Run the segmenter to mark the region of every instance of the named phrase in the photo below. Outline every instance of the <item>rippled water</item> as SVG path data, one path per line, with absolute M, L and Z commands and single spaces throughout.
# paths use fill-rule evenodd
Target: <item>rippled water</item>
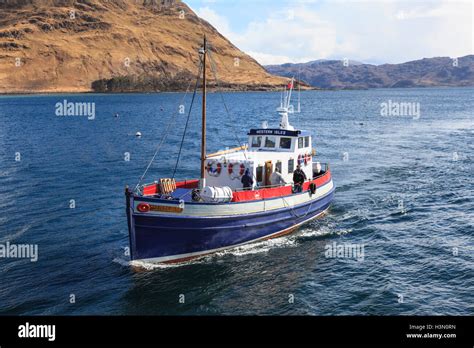
M 135 185 L 163 132 L 164 124 L 180 102 L 183 94 L 11 96 L 0 96 L 0 243 L 38 244 L 40 260 L 0 259 L 0 314 L 236 314 L 387 315 L 474 314 L 473 171 L 473 132 L 474 88 L 454 89 L 397 89 L 302 93 L 302 113 L 292 116 L 292 122 L 315 133 L 314 145 L 321 161 L 330 161 L 337 189 L 334 204 L 326 216 L 303 227 L 296 234 L 223 252 L 196 262 L 178 266 L 129 265 L 124 251 L 128 244 L 123 192 L 124 185 Z M 242 142 L 249 127 L 258 127 L 263 120 L 278 121 L 274 110 L 279 102 L 278 93 L 226 93 L 225 98 L 234 117 L 228 119 L 217 94 L 209 95 L 209 152 L 236 145 L 234 127 Z M 199 117 L 197 105 L 179 172 L 182 178 L 196 177 L 199 172 Z M 169 174 L 173 167 L 186 115 L 181 115 L 147 181 Z M 64 100 L 96 103 L 96 118 L 55 116 L 55 104 Z M 387 101 L 421 103 L 421 117 L 381 117 L 380 104 Z M 327 246 L 334 243 L 364 246 L 363 258 L 326 258 Z M 124 161 L 126 152 L 130 153 L 131 161 Z M 136 131 L 142 132 L 142 138 L 135 138 Z M 71 200 L 75 201 L 76 209 L 70 209 Z M 71 294 L 75 294 L 75 303 L 70 303 Z M 18 152 L 22 161 L 14 161 Z M 182 293 L 185 303 L 178 303 Z

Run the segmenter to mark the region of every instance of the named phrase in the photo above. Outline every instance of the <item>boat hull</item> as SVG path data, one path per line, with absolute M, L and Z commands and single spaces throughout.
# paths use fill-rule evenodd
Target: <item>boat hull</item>
M 211 211 L 218 212 L 219 205 L 209 205 L 205 208 L 210 212 L 204 216 L 169 214 L 150 215 L 137 213 L 133 208 L 137 203 L 129 203 L 129 220 L 131 255 L 132 259 L 156 263 L 173 263 L 185 261 L 218 251 L 269 238 L 277 237 L 294 231 L 300 226 L 325 212 L 331 203 L 334 195 L 334 189 L 330 180 L 330 187 L 321 195 L 313 195 L 309 192 L 300 193 L 291 198 L 298 204 L 285 203 L 289 198 L 280 198 L 284 207 L 268 210 L 264 208 L 260 211 L 244 214 L 239 213 L 231 215 L 213 215 Z M 226 204 L 234 204 L 234 211 L 255 211 L 256 202 Z

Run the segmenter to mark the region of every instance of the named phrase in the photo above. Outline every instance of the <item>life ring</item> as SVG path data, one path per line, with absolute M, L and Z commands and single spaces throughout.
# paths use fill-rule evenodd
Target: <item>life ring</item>
M 150 211 L 151 208 L 149 204 L 145 203 L 140 203 L 139 205 L 138 203 L 137 210 L 142 213 L 146 213 Z
M 214 161 L 209 161 L 206 167 L 208 174 L 212 176 L 217 177 L 219 176 L 222 170 L 222 165 L 220 162 Z M 215 169 L 214 167 L 215 164 Z
M 245 166 L 242 162 L 240 165 L 238 174 L 234 174 L 234 168 L 237 163 L 229 163 L 228 166 L 228 172 L 232 179 L 235 179 L 241 177 L 245 172 L 246 167 Z

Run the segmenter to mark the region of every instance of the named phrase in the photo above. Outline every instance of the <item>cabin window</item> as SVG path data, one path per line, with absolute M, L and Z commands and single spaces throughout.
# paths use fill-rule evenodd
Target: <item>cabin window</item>
M 291 147 L 291 138 L 282 137 L 281 139 L 280 137 L 280 148 L 285 149 L 290 149 Z
M 300 149 L 304 147 L 304 139 L 303 137 L 299 137 L 298 140 L 298 148 Z
M 252 147 L 259 147 L 261 146 L 262 138 L 261 136 L 255 136 L 257 137 L 252 137 Z
M 308 136 L 307 135 L 304 139 L 305 147 L 307 147 L 305 148 L 310 147 L 310 137 Z
M 288 174 L 290 174 L 294 172 L 294 159 L 290 159 L 288 162 Z
M 276 144 L 276 138 L 274 137 L 266 137 L 265 143 L 265 147 L 268 148 L 274 148 Z
M 256 169 L 256 178 L 257 182 L 262 182 L 263 180 L 263 166 L 258 166 Z

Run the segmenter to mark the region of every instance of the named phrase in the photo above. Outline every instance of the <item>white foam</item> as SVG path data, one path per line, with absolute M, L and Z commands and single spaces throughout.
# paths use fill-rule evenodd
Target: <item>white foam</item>
M 316 227 L 311 227 L 305 228 L 298 232 L 295 236 L 297 238 L 301 238 L 301 237 L 305 238 L 314 237 L 320 237 L 328 235 L 334 234 L 335 232 L 327 226 L 322 226 L 315 228 Z
M 270 239 L 262 241 L 246 244 L 241 246 L 217 252 L 209 256 L 209 257 L 229 255 L 240 256 L 250 255 L 253 254 L 266 253 L 273 249 L 281 247 L 293 247 L 297 245 L 296 240 L 288 237 L 281 237 L 279 238 Z
M 116 258 L 112 261 L 124 267 L 134 267 L 146 270 L 164 269 L 180 267 L 192 264 L 201 263 L 203 262 L 203 259 L 196 259 L 191 261 L 172 264 L 157 263 L 142 261 L 144 260 L 133 260 L 133 261 L 120 258 Z
M 319 237 L 327 235 L 336 234 L 340 235 L 352 232 L 352 229 L 346 230 L 335 230 L 328 226 L 322 226 L 317 228 L 311 227 L 305 228 L 293 234 L 276 238 L 251 243 L 236 247 L 223 250 L 185 262 L 170 264 L 147 262 L 140 260 L 131 261 L 120 258 L 115 258 L 113 261 L 125 267 L 137 267 L 146 270 L 165 269 L 185 266 L 187 265 L 203 263 L 214 262 L 218 259 L 228 255 L 239 257 L 257 254 L 264 254 L 276 248 L 297 247 L 299 239 L 310 237 Z
M 135 267 L 140 268 L 146 270 L 152 270 L 158 268 L 165 268 L 169 266 L 165 264 L 163 264 L 153 263 L 136 260 L 130 261 L 132 260 L 127 260 L 119 258 L 116 258 L 112 261 L 124 267 Z
M 200 257 L 190 261 L 171 264 L 156 263 L 139 260 L 135 260 L 131 261 L 126 259 L 118 258 L 113 259 L 113 262 L 125 267 L 137 267 L 146 270 L 165 269 L 185 266 L 188 265 L 209 262 L 214 262 L 216 258 L 220 258 L 226 255 L 241 256 L 249 255 L 253 254 L 266 253 L 272 249 L 280 247 L 288 247 L 296 245 L 296 240 L 283 237 L 247 244 L 241 246 L 224 250 Z
M 130 266 L 130 262 L 129 260 L 125 260 L 120 258 L 115 258 L 112 260 L 115 264 L 116 263 L 122 266 Z

